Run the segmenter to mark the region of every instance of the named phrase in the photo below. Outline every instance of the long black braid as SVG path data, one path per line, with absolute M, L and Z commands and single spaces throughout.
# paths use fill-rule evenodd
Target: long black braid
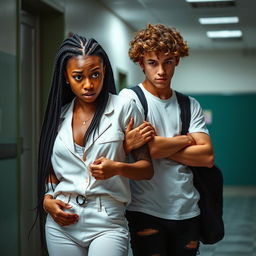
M 114 81 L 112 68 L 107 55 L 104 50 L 96 40 L 92 39 L 87 40 L 86 38 L 78 35 L 73 35 L 73 36 L 64 40 L 58 51 L 56 56 L 50 92 L 42 127 L 39 145 L 38 166 L 38 194 L 37 215 L 40 221 L 41 239 L 44 243 L 44 224 L 46 215 L 43 208 L 43 201 L 46 190 L 46 183 L 51 170 L 51 158 L 54 142 L 57 134 L 58 126 L 60 121 L 61 109 L 64 105 L 72 101 L 75 96 L 68 85 L 66 84 L 65 73 L 67 62 L 69 59 L 75 56 L 96 55 L 101 58 L 105 67 L 105 72 L 103 88 L 96 101 L 97 107 L 91 123 L 84 137 L 85 143 L 89 137 L 98 127 L 103 113 L 107 104 L 109 96 L 109 93 L 116 94 L 116 90 Z

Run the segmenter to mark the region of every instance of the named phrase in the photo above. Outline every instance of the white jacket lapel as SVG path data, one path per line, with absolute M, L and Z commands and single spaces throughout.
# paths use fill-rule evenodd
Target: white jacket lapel
M 60 125 L 59 134 L 60 138 L 68 149 L 72 152 L 74 153 L 75 152 L 73 136 L 72 127 L 72 119 L 73 115 L 74 99 L 71 103 L 67 110 L 61 118 L 63 120 L 61 124 Z M 99 127 L 96 131 L 94 137 L 93 134 L 88 138 L 90 139 L 86 142 L 85 151 L 86 151 L 92 146 L 94 142 L 104 134 L 106 130 L 108 130 L 111 126 L 111 117 L 114 111 L 114 107 L 111 100 L 111 94 L 110 94 L 108 103 L 106 107 L 105 111 L 101 118 Z
M 111 117 L 114 111 L 114 107 L 111 100 L 111 95 L 110 93 L 108 103 L 105 109 L 105 111 L 101 118 L 99 127 L 96 131 L 94 135 L 90 136 L 89 140 L 86 142 L 85 151 L 86 151 L 92 146 L 94 142 L 100 138 L 111 126 L 112 125 L 112 121 Z

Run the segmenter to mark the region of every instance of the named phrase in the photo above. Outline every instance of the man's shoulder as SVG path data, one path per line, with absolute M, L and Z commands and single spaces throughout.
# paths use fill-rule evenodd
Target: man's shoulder
M 188 97 L 188 99 L 189 99 L 192 106 L 197 105 L 199 104 L 198 100 L 194 97 L 188 94 L 181 92 L 180 92 L 176 90 L 174 90 L 174 91 L 176 95 L 177 98 L 179 96 L 177 95 L 185 96 L 183 97 Z

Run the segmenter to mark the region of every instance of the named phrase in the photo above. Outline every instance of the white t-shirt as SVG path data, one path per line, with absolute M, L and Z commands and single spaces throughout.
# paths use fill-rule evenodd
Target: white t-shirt
M 89 165 L 98 158 L 103 156 L 109 159 L 122 162 L 126 161 L 126 155 L 123 148 L 124 133 L 131 116 L 133 116 L 135 121 L 135 126 L 141 124 L 143 119 L 142 116 L 133 100 L 110 94 L 106 108 L 102 116 L 99 127 L 96 131 L 95 136 L 91 135 L 84 148 L 85 161 L 76 150 L 73 138 L 72 127 L 72 123 L 74 100 L 63 109 L 61 118 L 62 120 L 54 145 L 51 160 L 54 171 L 59 181 L 54 192 L 54 198 L 63 193 L 72 193 L 84 195 L 99 195 L 106 194 L 111 196 L 121 202 L 128 203 L 130 200 L 130 192 L 129 179 L 118 175 L 105 180 L 97 180 L 90 174 Z
M 132 200 L 127 210 L 143 212 L 155 216 L 166 219 L 180 220 L 194 217 L 200 214 L 200 210 L 197 204 L 200 195 L 193 185 L 193 175 L 188 167 L 166 158 L 160 159 L 152 159 L 154 170 L 154 177 L 150 180 L 134 181 L 130 181 L 132 196 Z M 159 136 L 166 137 L 172 137 L 180 134 L 181 130 L 180 110 L 174 90 L 172 95 L 169 99 L 163 100 L 153 95 L 145 89 L 142 84 L 139 84 L 145 95 L 148 105 L 148 112 L 147 119 L 153 126 Z M 191 120 L 189 129 L 189 133 L 198 132 L 208 133 L 205 122 L 202 110 L 199 104 L 194 98 L 190 97 L 191 107 Z M 119 94 L 135 100 L 139 109 L 144 117 L 144 110 L 135 92 L 129 89 L 123 89 Z

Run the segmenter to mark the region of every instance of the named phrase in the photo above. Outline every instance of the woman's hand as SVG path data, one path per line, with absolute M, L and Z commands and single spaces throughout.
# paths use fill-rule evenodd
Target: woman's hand
M 79 216 L 77 214 L 73 213 L 68 213 L 62 210 L 65 209 L 70 209 L 73 207 L 72 206 L 60 200 L 53 199 L 51 195 L 47 195 L 47 193 L 44 198 L 43 205 L 45 211 L 51 215 L 55 222 L 61 226 L 65 226 L 69 225 L 74 224 L 79 220 Z
M 149 123 L 150 122 L 145 121 L 139 126 L 134 129 L 133 130 L 134 120 L 135 119 L 131 118 L 125 132 L 124 149 L 127 155 L 129 153 L 133 150 L 139 148 L 145 144 L 153 139 L 156 134 L 154 127 Z
M 112 177 L 118 174 L 118 172 L 116 167 L 117 162 L 110 160 L 104 157 L 101 157 L 97 159 L 90 165 L 90 170 L 93 177 L 98 180 L 104 180 Z

